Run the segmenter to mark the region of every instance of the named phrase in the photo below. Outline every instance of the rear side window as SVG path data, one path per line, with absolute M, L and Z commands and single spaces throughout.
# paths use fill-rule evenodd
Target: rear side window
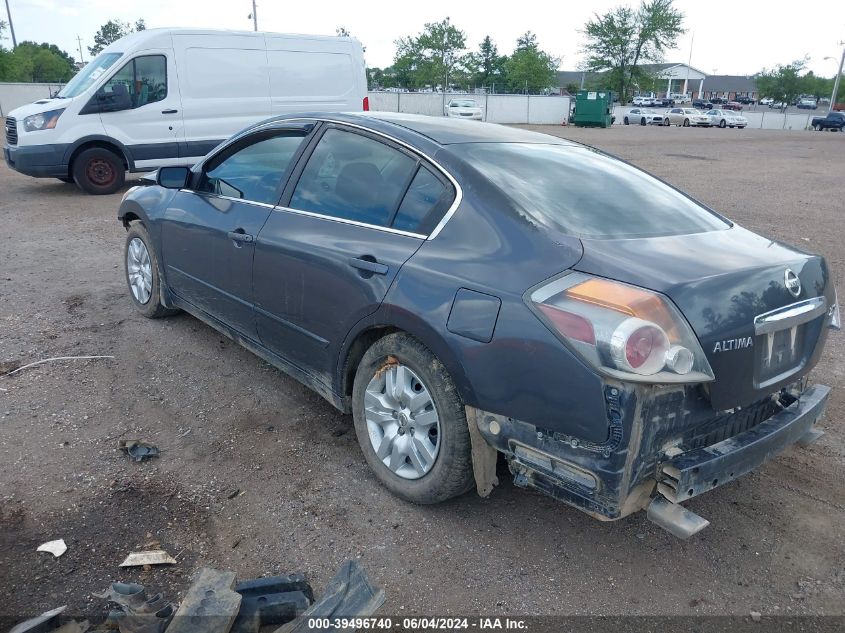
M 526 219 L 538 226 L 585 238 L 621 238 L 677 235 L 727 229 L 730 224 L 678 191 L 630 165 L 585 147 L 508 143 L 471 143 L 454 145 L 450 149 L 481 172 L 494 185 L 515 202 Z
M 420 166 L 404 197 L 391 226 L 396 229 L 423 234 L 430 232 L 445 212 L 454 197 L 452 187 L 447 185 L 424 166 Z
M 377 140 L 358 134 L 330 128 L 324 134 L 308 161 L 296 186 L 289 204 L 291 208 L 378 226 L 389 226 L 393 214 L 417 166 L 417 161 L 406 154 Z
M 292 132 L 261 139 L 209 163 L 205 168 L 197 191 L 268 204 L 276 204 L 279 200 L 282 181 L 306 133 L 302 132 Z

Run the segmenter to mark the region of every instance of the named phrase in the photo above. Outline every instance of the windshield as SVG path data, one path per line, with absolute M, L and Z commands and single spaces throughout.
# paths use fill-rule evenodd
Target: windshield
M 475 107 L 476 105 L 475 101 L 471 100 L 454 100 L 449 104 L 453 107 Z
M 513 143 L 469 143 L 454 145 L 449 149 L 477 169 L 516 203 L 526 218 L 537 226 L 584 238 L 625 238 L 688 234 L 727 229 L 729 224 L 680 192 L 632 166 L 590 148 L 582 147 Z
M 60 98 L 69 98 L 77 96 L 83 93 L 102 76 L 105 71 L 109 68 L 121 57 L 122 53 L 101 53 L 84 67 L 81 71 L 77 73 L 57 95 Z

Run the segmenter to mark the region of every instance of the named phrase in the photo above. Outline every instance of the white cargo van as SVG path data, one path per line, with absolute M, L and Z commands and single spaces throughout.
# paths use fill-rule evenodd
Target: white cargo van
M 27 175 L 73 181 L 83 190 L 95 194 L 112 193 L 122 186 L 126 172 L 148 171 L 164 165 L 191 165 L 215 146 L 244 127 L 276 114 L 312 111 L 359 111 L 368 109 L 365 67 L 361 43 L 353 38 L 185 29 L 151 29 L 134 33 L 109 45 L 74 77 L 53 99 L 41 100 L 11 111 L 6 120 L 4 156 L 8 166 Z

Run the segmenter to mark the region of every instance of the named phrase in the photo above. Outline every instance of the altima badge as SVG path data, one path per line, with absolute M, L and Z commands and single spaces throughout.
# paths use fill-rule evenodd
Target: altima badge
M 787 268 L 785 272 L 785 288 L 796 298 L 801 294 L 801 282 L 798 277 L 791 269 Z

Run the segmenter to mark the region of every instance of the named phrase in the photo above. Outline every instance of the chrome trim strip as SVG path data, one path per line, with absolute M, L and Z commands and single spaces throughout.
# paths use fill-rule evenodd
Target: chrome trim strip
M 282 206 L 275 206 L 274 210 L 308 216 L 371 229 L 390 233 L 423 240 L 427 239 L 425 235 L 391 228 L 378 225 L 374 225 L 338 217 L 330 216 L 314 212 L 300 210 Z
M 429 155 L 403 141 L 383 132 L 353 123 L 333 119 L 301 117 L 301 118 L 284 119 L 267 123 L 252 129 L 248 133 L 267 128 L 287 122 L 300 121 L 320 121 L 358 129 L 384 138 L 404 147 L 415 154 L 423 157 L 441 172 L 451 183 L 455 189 L 455 198 L 452 204 L 428 236 L 400 231 L 383 227 L 350 221 L 348 223 L 404 234 L 429 240 L 436 238 L 454 214 L 462 201 L 463 195 L 462 189 L 455 178 L 443 167 Z M 340 219 L 318 214 L 310 214 L 316 216 L 340 221 Z M 282 207 L 286 210 L 299 212 L 299 210 Z
M 757 316 L 754 320 L 755 334 L 759 335 L 794 327 L 810 321 L 824 314 L 827 309 L 826 299 L 822 296 L 797 302 L 771 311 Z
M 264 208 L 274 209 L 276 205 L 261 202 L 221 195 L 208 192 L 203 192 L 186 189 L 179 189 L 179 192 L 189 193 L 197 195 L 201 197 L 208 198 L 221 199 L 236 202 L 244 203 Z

